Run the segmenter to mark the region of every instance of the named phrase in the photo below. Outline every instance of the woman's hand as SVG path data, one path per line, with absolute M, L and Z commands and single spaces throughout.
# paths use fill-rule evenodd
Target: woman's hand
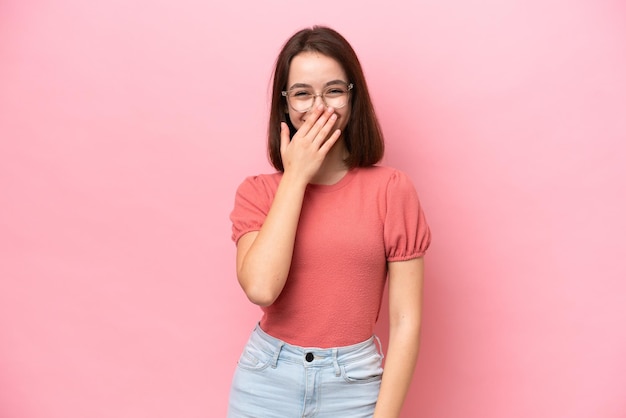
M 310 115 L 299 129 L 291 140 L 289 129 L 286 123 L 281 123 L 281 155 L 285 174 L 292 176 L 308 184 L 320 168 L 327 154 L 342 134 L 339 129 L 333 130 L 337 117 L 334 113 L 334 109 L 330 107 L 326 109 L 322 104 L 310 111 Z

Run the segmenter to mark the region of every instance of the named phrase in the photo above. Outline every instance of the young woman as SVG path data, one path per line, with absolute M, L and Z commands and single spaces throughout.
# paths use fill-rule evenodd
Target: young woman
M 323 418 L 398 418 L 411 380 L 418 353 L 424 254 L 430 242 L 430 233 L 412 183 L 402 172 L 378 165 L 384 150 L 383 139 L 358 58 L 349 43 L 337 32 L 324 26 L 299 31 L 286 42 L 278 57 L 274 73 L 268 144 L 270 159 L 277 173 L 249 177 L 239 186 L 231 218 L 237 250 L 237 278 L 249 300 L 261 307 L 264 315 L 251 336 L 241 356 L 232 382 L 228 416 L 232 418 L 279 418 L 312 417 Z M 384 373 L 378 339 L 373 334 L 387 277 L 389 281 L 390 337 Z

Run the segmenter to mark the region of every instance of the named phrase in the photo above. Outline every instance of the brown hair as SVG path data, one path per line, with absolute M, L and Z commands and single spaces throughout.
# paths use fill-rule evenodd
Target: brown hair
M 372 166 L 382 159 L 384 152 L 384 142 L 382 132 L 372 104 L 361 65 L 353 49 L 344 37 L 334 30 L 324 26 L 315 26 L 298 31 L 286 42 L 277 58 L 273 76 L 273 80 L 270 117 L 268 132 L 268 146 L 269 158 L 273 166 L 280 171 L 284 171 L 280 150 L 280 123 L 286 121 L 286 100 L 281 92 L 287 88 L 287 83 L 291 61 L 298 54 L 305 51 L 317 52 L 334 59 L 341 64 L 350 82 L 355 85 L 351 93 L 351 114 L 343 135 L 346 147 L 349 153 L 346 163 L 349 168 Z

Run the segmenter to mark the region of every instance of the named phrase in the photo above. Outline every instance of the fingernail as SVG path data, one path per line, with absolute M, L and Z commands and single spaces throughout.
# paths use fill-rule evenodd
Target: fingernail
M 317 108 L 318 110 L 322 110 L 324 109 L 324 105 L 323 104 L 319 104 Z
M 335 109 L 331 107 L 330 107 L 329 106 L 327 110 L 330 112 L 328 113 L 331 113 L 335 111 Z

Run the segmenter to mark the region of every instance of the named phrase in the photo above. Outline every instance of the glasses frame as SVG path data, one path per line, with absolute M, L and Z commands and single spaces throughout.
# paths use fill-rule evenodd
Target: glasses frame
M 325 91 L 321 93 L 317 93 L 312 94 L 313 101 L 311 106 L 305 110 L 298 110 L 294 108 L 290 102 L 289 97 L 289 93 L 293 90 L 285 90 L 281 92 L 282 96 L 286 98 L 287 103 L 292 110 L 298 113 L 306 113 L 314 107 L 315 103 L 315 98 L 320 97 L 325 106 L 329 107 L 325 99 L 324 95 Z M 345 83 L 347 90 L 347 94 L 349 97 L 354 87 L 354 83 Z M 334 107 L 335 109 L 339 109 L 344 107 L 348 104 L 347 100 L 346 103 L 339 107 Z M 326 90 L 333 88 L 330 85 Z

